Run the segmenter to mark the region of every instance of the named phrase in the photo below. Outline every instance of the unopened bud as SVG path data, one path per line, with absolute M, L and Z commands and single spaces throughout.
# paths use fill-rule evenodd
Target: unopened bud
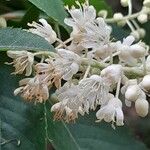
M 120 0 L 120 2 L 123 7 L 127 7 L 128 5 L 128 0 Z
M 118 26 L 124 26 L 126 23 L 125 19 L 124 21 L 123 18 L 123 14 L 121 13 L 115 13 L 113 17 L 114 20 L 116 20 Z
M 139 58 L 144 57 L 146 53 L 146 49 L 142 46 L 141 47 L 140 43 L 136 43 L 138 44 L 135 44 L 130 47 L 131 51 L 130 51 L 132 56 L 135 58 Z
M 148 114 L 149 106 L 149 104 L 147 100 L 143 99 L 138 99 L 135 103 L 135 107 L 136 111 L 139 116 L 144 117 Z
M 142 23 L 142 24 L 147 22 L 148 20 L 148 15 L 143 13 L 141 14 L 137 17 L 137 18 L 140 23 Z
M 98 16 L 104 18 L 106 18 L 108 14 L 108 11 L 106 10 L 101 10 L 98 12 Z
M 125 98 L 129 101 L 131 101 L 135 102 L 138 98 L 140 91 L 140 89 L 138 85 L 132 85 L 128 87 L 126 92 L 125 93 Z
M 143 5 L 147 7 L 150 7 L 150 0 L 144 0 Z
M 130 33 L 135 39 L 137 42 L 140 38 L 140 35 L 138 31 L 136 30 Z
M 141 28 L 136 31 L 138 31 L 141 38 L 144 38 L 146 34 L 146 33 L 145 29 Z
M 145 75 L 141 83 L 142 89 L 143 87 L 146 91 L 150 91 L 150 75 L 146 75 L 146 77 Z

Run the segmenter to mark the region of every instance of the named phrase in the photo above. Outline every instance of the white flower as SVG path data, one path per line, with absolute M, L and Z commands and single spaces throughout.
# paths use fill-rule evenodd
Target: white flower
M 30 101 L 34 101 L 35 103 L 38 102 L 42 103 L 42 102 L 47 100 L 49 97 L 49 92 L 47 84 L 43 83 L 41 83 L 38 77 L 38 76 L 33 77 L 35 78 L 26 78 L 20 81 L 19 84 L 22 87 L 17 88 L 14 92 L 15 96 L 16 95 L 20 94 L 22 98 L 24 98 L 26 100 Z
M 135 103 L 135 107 L 136 111 L 139 116 L 143 117 L 147 116 L 147 115 L 149 111 L 149 104 L 147 100 L 145 99 L 138 99 Z
M 71 84 L 67 82 L 68 83 L 65 83 L 63 87 L 62 87 L 58 90 L 56 92 L 57 97 L 60 102 L 57 103 L 52 106 L 51 110 L 53 113 L 53 111 L 55 112 L 54 119 L 58 120 L 63 119 L 67 122 L 74 121 L 77 117 L 78 119 L 78 113 L 84 113 L 84 109 L 81 108 L 83 107 L 82 100 L 83 100 L 80 96 L 80 91 L 78 86 L 73 84 Z
M 100 47 L 94 49 L 93 51 L 95 51 L 95 55 L 94 55 L 97 60 L 101 60 L 102 58 L 102 60 L 110 56 L 111 56 L 112 53 L 115 52 L 116 46 L 116 44 L 112 42 L 111 43 L 104 45 Z
M 101 71 L 101 76 L 105 81 L 107 85 L 113 87 L 117 82 L 118 84 L 118 81 L 121 77 L 122 79 L 123 73 L 122 66 L 118 64 L 115 64 L 111 65 L 107 67 Z
M 121 41 L 117 42 L 118 48 L 118 49 L 120 52 L 119 58 L 121 62 L 125 62 L 124 63 L 129 65 L 131 66 L 135 66 L 137 64 L 138 60 L 139 59 L 144 57 L 146 53 L 146 50 L 142 44 L 143 43 L 139 43 L 141 42 L 132 45 L 132 44 L 135 40 L 135 38 L 134 37 L 130 35 L 131 36 L 126 37 L 128 38 L 123 39 L 123 43 L 119 42 Z
M 93 75 L 89 78 L 83 79 L 79 82 L 79 86 L 81 90 L 81 94 L 85 101 L 86 100 L 89 104 L 90 109 L 91 109 L 95 110 L 98 104 L 99 105 L 103 105 L 108 102 L 106 101 L 109 99 L 105 98 L 108 96 L 109 91 L 109 87 L 106 85 L 101 77 L 97 75 Z
M 26 76 L 30 76 L 32 72 L 32 66 L 34 62 L 34 54 L 31 53 L 26 51 L 7 51 L 7 55 L 14 60 L 13 61 L 12 63 L 7 63 L 9 64 L 13 64 L 13 65 L 15 68 L 15 72 L 12 73 L 14 74 L 22 74 L 25 70 L 26 72 L 25 76 L 26 74 Z
M 55 42 L 57 38 L 57 36 L 55 32 L 52 28 L 47 22 L 45 19 L 39 19 L 39 22 L 42 24 L 35 23 L 37 22 L 32 22 L 32 24 L 28 23 L 28 27 L 29 26 L 34 28 L 31 28 L 28 30 L 34 34 L 36 34 L 44 38 L 51 44 Z
M 45 83 L 49 86 L 51 86 L 54 82 L 54 84 L 57 88 L 61 87 L 61 74 L 58 72 L 57 71 L 54 66 L 53 62 L 51 60 L 47 59 L 47 61 L 46 59 L 47 63 L 40 63 L 36 64 L 35 68 L 36 72 L 39 76 L 40 83 L 41 82 Z
M 146 75 L 145 77 L 144 75 L 143 81 L 142 79 L 141 85 L 146 91 L 150 91 L 150 75 Z
M 105 22 L 103 18 L 98 18 L 94 21 L 96 22 L 91 23 L 86 25 L 85 29 L 86 31 L 83 35 L 83 39 L 81 43 L 84 46 L 82 47 L 88 48 L 99 49 L 103 46 L 110 43 L 110 39 L 111 29 Z
M 121 126 L 124 125 L 123 120 L 124 122 L 124 117 L 122 109 L 122 103 L 119 99 L 115 98 L 112 98 L 108 103 L 108 104 L 103 106 L 97 111 L 96 116 L 98 120 L 98 122 L 103 120 L 104 118 L 104 121 L 108 122 L 112 122 L 112 125 L 115 121 L 117 126 Z
M 79 5 L 79 9 L 77 9 L 73 6 L 70 10 L 68 9 L 70 8 L 66 7 L 72 18 L 65 18 L 64 22 L 69 26 L 71 26 L 73 28 L 73 32 L 72 32 L 71 36 L 75 37 L 76 40 L 78 36 L 79 39 L 81 32 L 84 32 L 85 29 L 84 29 L 86 25 L 87 24 L 91 22 L 93 22 L 96 17 L 96 11 L 94 7 L 93 6 L 89 6 L 87 3 L 80 5 L 79 1 L 78 3 L 77 1 L 77 5 Z
M 55 68 L 61 73 L 63 79 L 68 81 L 69 80 L 71 79 L 73 75 L 77 73 L 79 69 L 79 66 L 81 62 L 80 56 L 79 56 L 76 54 L 74 52 L 63 49 L 58 49 L 58 59 L 57 57 L 54 63 Z

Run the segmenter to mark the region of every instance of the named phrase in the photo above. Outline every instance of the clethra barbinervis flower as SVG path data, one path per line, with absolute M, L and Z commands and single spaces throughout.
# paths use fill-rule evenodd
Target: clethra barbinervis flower
M 69 26 L 70 26 L 74 29 L 73 30 L 71 34 L 71 37 L 73 37 L 75 41 L 80 41 L 82 36 L 82 33 L 86 32 L 85 31 L 85 26 L 89 23 L 93 22 L 95 20 L 96 16 L 96 11 L 94 7 L 93 6 L 89 6 L 88 2 L 85 3 L 81 5 L 80 3 L 76 1 L 76 2 L 79 7 L 78 9 L 73 6 L 71 7 L 73 8 L 69 9 L 68 6 L 66 8 L 71 16 L 71 18 L 65 18 L 64 22 Z
M 109 100 L 108 104 L 103 106 L 97 111 L 96 116 L 98 120 L 96 121 L 99 122 L 103 120 L 107 122 L 112 122 L 112 126 L 113 128 L 113 123 L 115 122 L 117 126 L 122 126 L 124 125 L 123 120 L 124 122 L 124 115 L 122 109 L 122 101 L 121 103 L 120 99 L 116 98 L 113 98 Z
M 110 42 L 110 35 L 112 30 L 111 27 L 106 24 L 103 18 L 97 18 L 95 21 L 95 22 L 87 24 L 85 28 L 86 32 L 83 34 L 83 38 L 81 42 L 82 46 L 86 48 L 88 48 L 99 49 L 105 45 L 109 44 Z
M 32 66 L 34 62 L 34 55 L 31 53 L 27 51 L 7 51 L 7 55 L 14 60 L 13 61 L 12 63 L 7 63 L 9 64 L 13 64 L 13 65 L 15 68 L 15 72 L 12 73 L 14 74 L 23 74 L 24 70 L 26 72 L 25 74 L 26 76 L 30 76 L 32 72 Z
M 111 65 L 107 67 L 101 71 L 101 76 L 104 80 L 107 85 L 113 88 L 116 84 L 117 82 L 118 84 L 119 79 L 123 77 L 123 70 L 121 65 L 117 64 L 112 64 L 114 65 Z
M 58 52 L 58 56 L 54 62 L 54 67 L 55 65 L 56 70 L 58 70 L 62 76 L 63 79 L 67 81 L 71 79 L 73 75 L 77 73 L 79 69 L 79 67 L 81 63 L 81 61 L 80 56 L 79 56 L 73 52 L 68 50 L 63 49 L 59 49 L 57 50 Z
M 120 61 L 131 66 L 135 66 L 138 62 L 138 60 L 143 58 L 146 54 L 147 52 L 144 46 L 141 42 L 134 44 L 132 43 L 136 40 L 135 39 L 134 37 L 130 35 L 131 36 L 129 36 L 122 40 L 124 41 L 122 43 L 119 41 L 116 43 L 119 51 L 120 51 L 119 57 Z
M 80 93 L 79 86 L 72 84 L 68 83 L 65 83 L 63 87 L 62 87 L 56 91 L 57 99 L 58 97 L 59 102 L 55 104 L 51 107 L 51 111 L 54 112 L 55 112 L 54 119 L 59 120 L 60 120 L 64 119 L 66 122 L 75 121 L 76 118 L 78 118 L 78 113 L 79 113 L 83 114 L 84 112 L 82 108 L 83 103 L 83 99 L 81 98 Z
M 95 110 L 98 105 L 102 105 L 106 104 L 108 99 L 106 98 L 109 92 L 109 86 L 106 85 L 104 81 L 100 76 L 96 75 L 92 75 L 91 77 L 83 79 L 79 82 L 79 88 L 80 86 L 82 96 L 89 104 L 90 109 L 91 109 Z
M 22 79 L 19 83 L 19 85 L 22 87 L 17 88 L 14 92 L 15 96 L 16 95 L 20 94 L 21 97 L 28 101 L 32 101 L 36 103 L 38 102 L 41 103 L 45 101 L 49 98 L 49 90 L 47 84 L 45 83 L 40 82 L 39 76 L 38 75 L 33 78 L 28 78 Z
M 29 28 L 30 27 L 32 27 L 34 28 L 30 28 L 29 31 L 29 32 L 33 32 L 31 33 L 36 34 L 44 38 L 51 44 L 55 42 L 57 38 L 57 36 L 55 32 L 52 28 L 47 22 L 45 19 L 39 19 L 39 21 L 41 24 L 34 22 L 31 23 L 33 24 L 28 23 Z

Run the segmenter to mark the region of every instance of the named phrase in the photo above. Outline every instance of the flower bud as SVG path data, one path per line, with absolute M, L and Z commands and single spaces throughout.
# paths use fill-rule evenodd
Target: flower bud
M 139 43 L 132 45 L 130 48 L 131 52 L 130 50 L 132 56 L 135 58 L 140 58 L 145 56 L 146 50 L 142 45 L 139 44 L 141 43 Z
M 129 101 L 131 101 L 135 102 L 138 98 L 140 91 L 140 89 L 138 85 L 132 85 L 128 87 L 126 92 L 125 93 L 125 98 Z
M 146 33 L 145 29 L 141 28 L 137 30 L 141 38 L 144 38 L 146 34 Z
M 146 75 L 145 77 L 144 75 L 143 81 L 142 79 L 141 85 L 146 91 L 150 91 L 150 75 Z
M 142 24 L 147 22 L 148 20 L 148 15 L 143 13 L 141 14 L 137 17 L 137 18 L 140 23 L 142 23 Z
M 150 0 L 144 0 L 143 5 L 147 7 L 150 7 Z
M 106 10 L 101 10 L 98 12 L 98 16 L 104 18 L 106 18 L 108 14 L 108 11 Z
M 117 21 L 117 25 L 119 26 L 123 26 L 127 23 L 125 22 L 127 21 L 123 20 L 123 16 L 122 13 L 115 13 L 113 17 L 115 21 L 116 20 Z
M 138 99 L 135 103 L 135 107 L 136 111 L 139 116 L 144 117 L 148 114 L 149 106 L 149 104 L 147 100 L 143 99 Z
M 134 31 L 133 31 L 129 34 L 132 35 L 136 40 L 137 41 L 140 39 L 140 35 L 138 31 L 136 30 Z
M 123 19 L 123 14 L 121 13 L 116 13 L 113 15 L 113 19 L 117 21 L 119 21 Z
M 128 5 L 128 0 L 120 0 L 120 2 L 123 7 L 127 7 Z

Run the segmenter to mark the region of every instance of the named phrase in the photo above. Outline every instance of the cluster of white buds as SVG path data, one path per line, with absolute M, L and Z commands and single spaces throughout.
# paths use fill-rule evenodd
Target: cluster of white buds
M 116 12 L 113 16 L 113 18 L 106 18 L 107 17 L 107 13 L 106 9 L 104 13 L 104 10 L 99 12 L 99 16 L 103 17 L 104 18 L 105 18 L 106 22 L 111 23 L 115 23 L 119 26 L 123 26 L 127 25 L 130 29 L 131 31 L 131 35 L 135 37 L 136 40 L 140 40 L 139 39 L 144 37 L 145 35 L 146 34 L 144 29 L 140 27 L 141 26 L 137 23 L 139 22 L 141 24 L 146 23 L 148 21 L 148 17 L 150 13 L 150 2 L 149 0 L 145 0 L 143 1 L 143 5 L 140 11 L 135 13 L 132 13 L 132 0 L 120 0 L 121 5 L 124 7 L 128 7 L 128 14 L 124 16 L 121 12 Z
M 96 110 L 97 106 L 100 109 L 96 112 L 97 122 L 103 121 L 111 122 L 114 128 L 114 123 L 118 126 L 124 125 L 124 114 L 122 108 L 123 102 L 119 99 L 120 87 L 121 89 L 121 93 L 125 95 L 125 102 L 127 106 L 131 106 L 131 102 L 134 102 L 137 114 L 142 117 L 147 116 L 149 105 L 145 95 L 149 96 L 150 88 L 150 58 L 148 55 L 148 48 L 145 43 L 141 42 L 135 43 L 135 38 L 130 35 L 122 40 L 124 42 L 111 40 L 111 34 L 112 28 L 106 23 L 110 19 L 105 19 L 107 15 L 105 11 L 99 13 L 103 17 L 96 17 L 96 9 L 86 1 L 83 5 L 76 1 L 79 8 L 72 6 L 70 10 L 68 6 L 66 8 L 71 17 L 64 20 L 66 24 L 72 27 L 72 31 L 69 38 L 63 42 L 57 36 L 55 32 L 45 19 L 39 19 L 40 24 L 34 22 L 28 25 L 33 28 L 27 30 L 42 37 L 55 47 L 56 53 L 47 51 L 33 52 L 35 53 L 24 51 L 8 51 L 7 53 L 9 57 L 13 59 L 12 63 L 15 68 L 14 74 L 21 74 L 25 73 L 26 76 L 34 75 L 34 78 L 26 78 L 20 81 L 20 87 L 16 89 L 14 93 L 15 95 L 20 94 L 25 99 L 36 103 L 38 102 L 42 103 L 49 99 L 49 91 L 54 85 L 56 89 L 55 95 L 58 102 L 51 107 L 51 111 L 55 113 L 54 118 L 58 120 L 62 119 L 66 121 L 66 122 L 75 121 L 79 114 L 83 115 L 91 110 Z M 120 14 L 115 14 L 114 19 L 118 24 L 124 22 L 124 16 Z M 130 0 L 122 0 L 121 3 L 124 7 L 130 7 Z M 132 80 L 130 78 L 131 74 L 138 77 L 138 82 L 136 79 Z M 126 23 L 128 23 L 131 15 L 130 13 L 126 18 Z M 144 7 L 148 7 L 149 4 L 147 0 L 144 3 Z M 113 64 L 114 56 L 119 64 Z M 93 73 L 92 69 L 95 69 L 94 74 Z M 60 44 L 56 43 L 55 41 L 60 42 Z M 40 60 L 38 62 L 34 60 Z M 146 76 L 142 79 L 145 74 Z
M 134 102 L 135 103 L 135 107 L 136 111 L 139 116 L 144 117 L 148 114 L 149 106 L 149 104 L 147 100 L 146 101 L 146 96 L 147 92 L 146 94 L 143 89 L 148 88 L 148 84 L 147 86 L 145 82 L 146 81 L 149 75 L 148 75 L 144 77 L 142 82 L 138 84 L 137 80 L 135 79 L 127 81 L 127 82 L 123 88 L 122 86 L 122 94 L 125 94 L 125 102 L 128 107 L 132 106 L 131 105 L 131 102 Z

